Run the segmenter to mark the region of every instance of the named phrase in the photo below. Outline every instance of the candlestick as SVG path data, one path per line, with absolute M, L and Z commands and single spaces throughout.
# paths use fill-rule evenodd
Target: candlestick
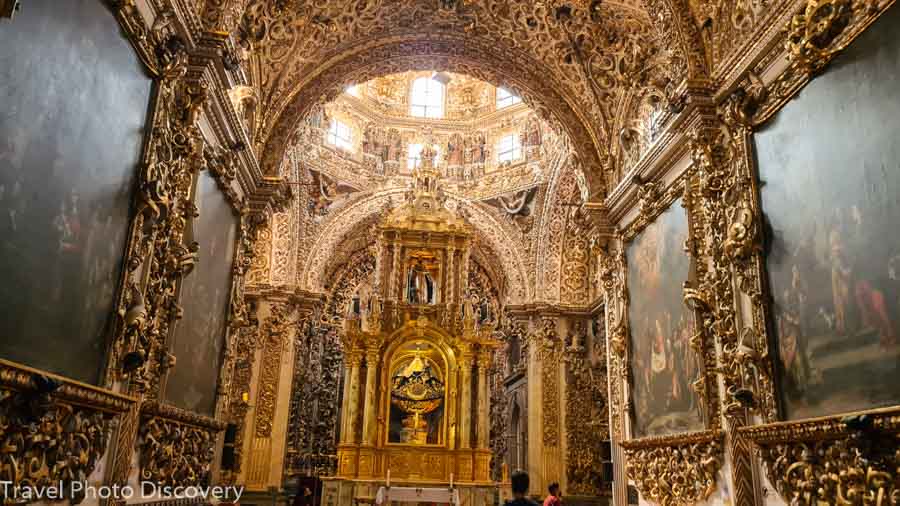
M 386 487 L 390 488 L 390 469 L 387 470 L 386 483 Z
M 454 476 L 452 472 L 450 475 L 450 487 L 452 490 L 453 486 L 453 480 Z

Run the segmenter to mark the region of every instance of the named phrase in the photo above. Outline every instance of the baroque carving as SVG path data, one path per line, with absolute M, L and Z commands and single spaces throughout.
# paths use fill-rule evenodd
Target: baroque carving
M 337 443 L 339 395 L 338 391 L 343 357 L 337 331 L 330 325 L 322 325 L 311 319 L 302 323 L 295 339 L 295 359 L 287 440 L 287 459 L 284 470 L 287 475 L 300 474 L 307 476 L 333 476 L 337 470 Z
M 293 308 L 286 304 L 280 304 L 271 305 L 271 315 L 266 318 L 260 327 L 259 337 L 262 354 L 256 399 L 254 431 L 257 438 L 270 438 L 276 406 L 281 368 L 281 359 L 285 346 L 291 323 L 288 318 Z
M 718 431 L 710 431 L 663 438 L 647 438 L 636 442 L 623 442 L 627 461 L 626 468 L 629 478 L 633 479 L 638 490 L 645 499 L 665 506 L 672 505 L 691 505 L 707 499 L 716 488 L 717 476 L 721 463 L 721 445 L 722 433 Z
M 62 485 L 61 493 L 76 503 L 83 499 L 83 491 L 79 494 L 71 489 L 72 483 L 85 481 L 94 471 L 98 462 L 105 454 L 111 428 L 116 417 L 134 405 L 134 399 L 78 384 L 53 376 L 46 375 L 0 360 L 0 460 L 0 480 L 35 491 L 52 486 Z
M 210 470 L 215 452 L 217 433 L 225 428 L 225 423 L 152 401 L 143 405 L 141 409 L 145 416 L 140 427 L 140 476 L 142 480 L 165 486 L 185 486 L 208 485 L 210 481 Z
M 560 372 L 562 353 L 562 342 L 556 330 L 556 320 L 545 316 L 540 323 L 540 328 L 535 331 L 534 343 L 537 347 L 541 363 L 542 381 L 542 402 L 541 409 L 544 446 L 555 447 L 561 445 L 560 417 L 561 413 L 560 398 Z
M 593 346 L 594 357 L 589 356 L 583 322 L 578 322 L 568 338 L 568 343 L 564 351 L 564 360 L 566 371 L 566 392 L 567 482 L 568 492 L 573 495 L 600 496 L 605 490 L 601 473 L 603 457 L 600 453 L 604 441 L 609 439 L 609 432 L 607 392 L 607 366 L 605 340 Z

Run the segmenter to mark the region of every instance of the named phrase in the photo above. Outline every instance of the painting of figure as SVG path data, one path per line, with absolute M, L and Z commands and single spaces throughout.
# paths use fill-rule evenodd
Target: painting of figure
M 763 208 L 770 226 L 767 256 L 768 272 L 773 299 L 773 326 L 780 365 L 780 389 L 784 413 L 787 419 L 801 419 L 900 404 L 900 237 L 896 232 L 900 217 L 900 149 L 895 136 L 900 124 L 900 101 L 894 84 L 900 75 L 900 11 L 890 10 L 869 31 L 865 32 L 828 72 L 811 83 L 756 138 Z
M 238 221 L 230 205 L 212 177 L 207 171 L 199 174 L 196 199 L 199 215 L 192 228 L 192 239 L 198 243 L 200 259 L 195 270 L 182 282 L 181 303 L 184 309 L 184 318 L 177 323 L 172 351 L 176 358 L 176 366 L 168 376 L 166 399 L 179 407 L 209 416 L 214 414 L 219 367 L 226 335 L 231 287 L 231 276 Z
M 106 347 L 111 337 L 115 302 L 129 227 L 131 191 L 139 162 L 151 87 L 129 42 L 123 37 L 111 12 L 98 0 L 35 0 L 0 28 L 0 146 L 0 300 L 4 315 L 0 320 L 0 357 L 95 385 L 100 379 Z
M 632 396 L 634 403 L 633 433 L 635 437 L 657 436 L 704 429 L 704 423 L 700 399 L 692 385 L 701 375 L 700 359 L 690 346 L 690 339 L 695 330 L 694 316 L 683 302 L 683 283 L 689 279 L 690 260 L 682 248 L 688 234 L 688 223 L 686 213 L 680 202 L 676 202 L 630 244 L 627 251 L 629 303 L 628 312 L 631 338 Z

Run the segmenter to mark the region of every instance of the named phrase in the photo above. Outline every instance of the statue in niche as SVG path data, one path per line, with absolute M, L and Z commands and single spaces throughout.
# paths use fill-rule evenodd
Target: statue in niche
M 459 166 L 464 163 L 463 148 L 463 140 L 461 134 L 455 134 L 450 137 L 447 146 L 447 160 L 448 166 Z
M 403 149 L 402 148 L 402 141 L 398 130 L 393 128 L 388 131 L 387 138 L 387 160 L 395 162 L 399 162 L 402 156 Z
M 412 266 L 410 270 L 408 282 L 408 302 L 412 304 L 435 304 L 435 284 L 430 274 L 421 262 L 417 261 Z
M 526 121 L 520 136 L 523 147 L 539 146 L 542 142 L 540 123 L 536 118 L 532 117 Z
M 375 125 L 369 122 L 364 129 L 362 146 L 364 154 L 376 154 L 377 148 L 377 135 Z

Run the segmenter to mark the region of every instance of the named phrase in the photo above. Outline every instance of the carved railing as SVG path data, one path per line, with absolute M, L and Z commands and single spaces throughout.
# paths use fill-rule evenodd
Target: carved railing
M 20 489 L 38 490 L 63 485 L 58 493 L 77 502 L 79 493 L 72 489 L 72 483 L 85 481 L 94 471 L 98 462 L 106 452 L 110 429 L 115 420 L 134 405 L 135 399 L 87 385 L 0 359 L 0 482 L 9 482 Z
M 147 402 L 141 408 L 142 420 L 140 431 L 140 476 L 141 480 L 165 486 L 187 486 L 208 485 L 210 481 L 210 472 L 218 433 L 226 428 L 225 422 L 195 414 L 169 405 L 156 402 Z

